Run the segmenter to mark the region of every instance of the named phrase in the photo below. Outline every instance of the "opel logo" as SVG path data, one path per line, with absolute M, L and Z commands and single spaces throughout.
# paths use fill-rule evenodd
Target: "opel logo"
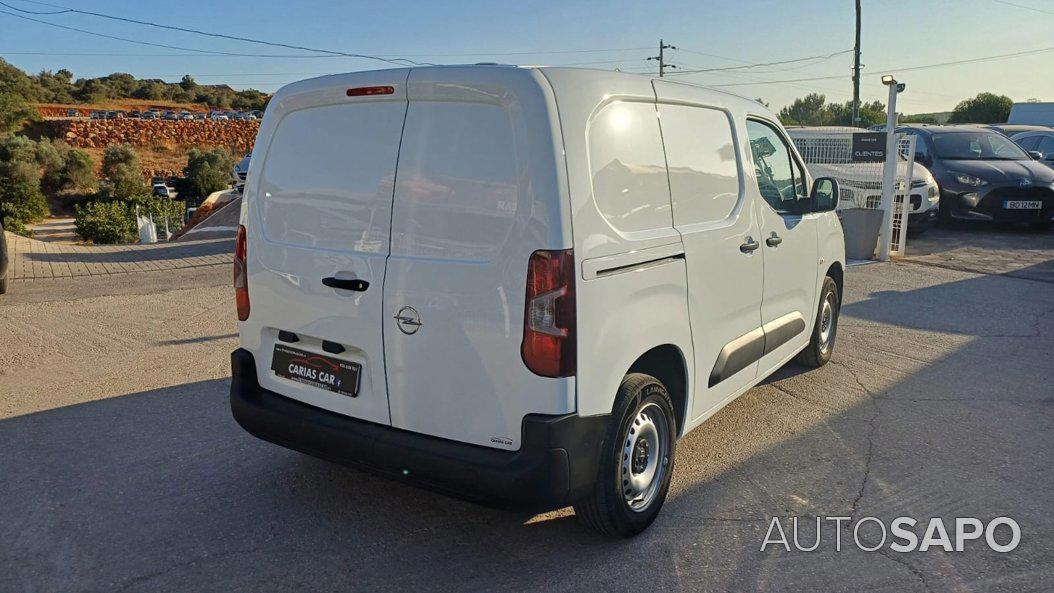
M 1018 185 L 1023 188 L 1030 187 L 1032 183 L 1029 179 L 1023 178 L 1019 180 Z
M 410 306 L 403 306 L 394 317 L 397 322 L 400 331 L 407 335 L 412 335 L 416 333 L 423 324 L 420 320 L 420 316 L 417 310 Z

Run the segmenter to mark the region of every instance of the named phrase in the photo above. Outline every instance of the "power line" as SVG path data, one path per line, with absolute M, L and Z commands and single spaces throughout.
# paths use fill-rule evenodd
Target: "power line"
M 1025 51 L 961 60 L 916 66 L 896 68 L 878 68 L 876 72 L 866 74 L 862 76 L 881 76 L 883 72 L 906 72 L 923 70 L 958 65 L 999 60 L 1054 51 L 1054 47 L 1048 47 Z M 832 75 L 830 76 L 822 76 L 768 81 L 772 83 L 787 83 L 842 79 L 845 75 Z M 742 86 L 748 83 L 735 83 L 715 86 Z
M 175 26 L 82 10 L 31 0 L 23 0 L 31 3 L 61 9 L 62 10 L 46 14 L 56 14 L 73 13 L 135 24 L 211 37 L 303 51 L 348 57 L 381 61 L 388 63 L 408 63 L 414 65 L 430 65 L 403 58 L 390 59 L 372 55 L 337 51 L 256 39 L 211 32 Z M 16 11 L 32 14 L 38 14 L 18 8 L 4 2 L 0 2 L 1 5 Z
M 732 66 L 716 68 L 709 68 L 693 70 L 681 70 L 671 75 L 678 75 L 727 71 L 781 65 L 800 62 L 817 60 L 822 61 L 832 58 L 836 56 L 852 52 L 853 48 L 832 53 L 792 59 L 770 62 L 752 63 L 736 66 Z
M 994 2 L 1023 9 L 1046 14 L 1054 15 L 1054 11 L 1051 11 L 1007 1 L 1005 0 L 991 0 Z

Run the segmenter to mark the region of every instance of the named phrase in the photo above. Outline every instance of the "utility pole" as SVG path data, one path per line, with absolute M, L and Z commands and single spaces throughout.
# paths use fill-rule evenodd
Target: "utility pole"
M 678 68 L 675 65 L 666 63 L 664 57 L 664 50 L 669 49 L 678 49 L 674 46 L 669 44 L 665 44 L 663 40 L 660 39 L 658 56 L 652 57 L 648 57 L 647 60 L 650 61 L 654 60 L 659 62 L 659 77 L 663 77 L 667 68 Z
M 861 37 L 861 0 L 855 0 L 855 9 L 856 21 L 854 54 L 853 81 L 852 126 L 858 126 L 860 118 L 860 77 L 861 65 L 860 61 Z

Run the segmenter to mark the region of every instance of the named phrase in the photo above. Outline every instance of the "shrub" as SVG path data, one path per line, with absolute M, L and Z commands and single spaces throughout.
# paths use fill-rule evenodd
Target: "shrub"
M 113 200 L 96 200 L 75 208 L 75 226 L 78 234 L 85 239 L 98 243 L 129 243 L 135 241 L 138 235 L 135 219 L 126 202 Z
M 65 166 L 65 175 L 66 187 L 79 191 L 90 192 L 97 191 L 99 183 L 94 171 L 94 164 L 89 153 L 80 149 L 73 148 L 67 152 Z
M 148 194 L 149 190 L 143 177 L 138 155 L 133 147 L 127 143 L 108 146 L 103 153 L 102 174 L 106 180 L 105 189 L 106 194 L 113 198 L 129 198 L 136 195 Z
M 195 148 L 189 152 L 187 165 L 183 171 L 187 182 L 183 185 L 189 192 L 191 197 L 203 198 L 216 191 L 221 191 L 231 186 L 231 172 L 235 164 L 234 156 L 226 148 L 217 148 L 205 151 Z
M 163 238 L 165 217 L 168 217 L 170 231 L 175 232 L 182 224 L 185 208 L 184 203 L 142 195 L 134 196 L 128 199 L 114 199 L 104 195 L 83 205 L 75 206 L 75 224 L 78 234 L 85 239 L 98 243 L 129 243 L 138 240 L 138 226 L 136 218 L 137 207 L 141 216 L 151 216 L 158 230 L 158 238 Z
M 15 132 L 21 129 L 26 121 L 30 121 L 39 119 L 39 114 L 35 107 L 28 104 L 22 96 L 12 93 L 4 92 L 0 94 L 0 134 Z
M 31 140 L 18 136 L 7 136 L 0 139 L 0 215 L 3 219 L 4 228 L 10 231 L 26 234 L 25 225 L 44 217 L 49 213 L 46 201 L 40 190 L 41 168 L 37 160 L 37 144 Z
M 3 220 L 3 226 L 5 230 L 21 234 L 29 235 L 25 225 L 45 217 L 48 213 L 48 207 L 44 196 L 37 185 L 25 183 L 0 184 L 0 216 Z

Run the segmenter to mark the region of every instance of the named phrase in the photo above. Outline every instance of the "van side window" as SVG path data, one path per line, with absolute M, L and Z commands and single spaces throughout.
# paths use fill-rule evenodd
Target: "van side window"
M 594 200 L 603 217 L 617 230 L 627 232 L 648 231 L 673 226 L 666 166 L 655 105 L 650 103 L 616 102 L 604 107 L 589 124 L 589 154 Z
M 799 214 L 799 196 L 804 196 L 804 175 L 793 159 L 789 148 L 778 133 L 770 125 L 754 120 L 748 120 L 746 125 L 758 189 L 762 196 L 774 210 L 781 214 Z
M 706 222 L 716 222 L 726 219 L 737 205 L 740 197 L 739 167 L 733 139 L 731 123 L 727 114 L 717 109 L 677 105 L 660 105 L 660 120 L 666 153 L 675 224 L 679 225 Z

